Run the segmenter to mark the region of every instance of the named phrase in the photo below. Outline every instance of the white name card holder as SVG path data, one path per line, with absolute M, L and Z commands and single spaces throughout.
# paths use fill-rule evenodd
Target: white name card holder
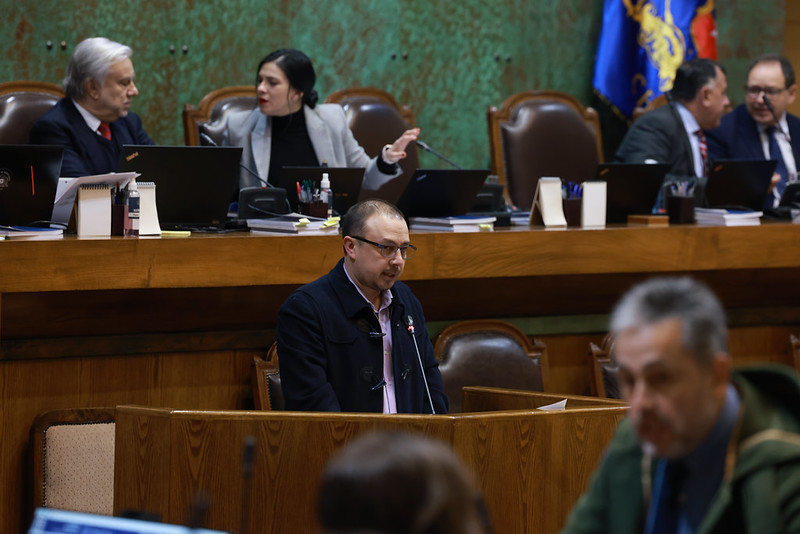
M 607 189 L 606 182 L 602 181 L 587 181 L 583 183 L 582 198 L 581 225 L 585 228 L 604 228 L 606 223 L 607 195 Z
M 111 187 L 106 184 L 87 184 L 80 186 L 78 191 L 76 217 L 77 233 L 79 237 L 106 237 L 111 235 Z
M 562 186 L 560 177 L 541 177 L 538 182 L 531 210 L 529 222 L 530 225 L 542 224 L 546 227 L 566 227 L 567 224 L 563 209 L 562 192 Z
M 153 182 L 140 182 L 137 184 L 140 195 L 140 227 L 139 236 L 152 235 L 161 235 L 161 231 L 157 213 L 156 194 L 156 184 Z

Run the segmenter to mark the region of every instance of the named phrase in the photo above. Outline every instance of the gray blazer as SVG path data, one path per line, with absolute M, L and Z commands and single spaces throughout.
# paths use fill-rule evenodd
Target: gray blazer
M 343 108 L 337 104 L 321 104 L 312 109 L 305 105 L 304 110 L 309 137 L 320 162 L 325 161 L 329 167 L 365 167 L 365 172 L 362 189 L 376 190 L 392 179 L 400 175 L 402 171 L 398 165 L 395 175 L 382 174 L 377 166 L 377 158 L 370 158 L 354 137 L 348 125 Z M 269 180 L 271 141 L 271 120 L 258 109 L 250 111 L 230 112 L 225 118 L 222 145 L 243 147 L 242 163 L 255 172 L 264 180 Z M 262 185 L 255 177 L 246 171 L 241 170 L 239 188 Z

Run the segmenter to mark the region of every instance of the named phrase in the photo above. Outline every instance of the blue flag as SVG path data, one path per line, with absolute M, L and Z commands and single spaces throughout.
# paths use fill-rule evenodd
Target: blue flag
M 597 92 L 626 117 L 630 118 L 635 108 L 644 106 L 653 99 L 671 88 L 676 70 L 684 61 L 699 57 L 716 59 L 716 30 L 714 20 L 714 0 L 605 0 L 602 25 L 595 65 L 593 85 Z

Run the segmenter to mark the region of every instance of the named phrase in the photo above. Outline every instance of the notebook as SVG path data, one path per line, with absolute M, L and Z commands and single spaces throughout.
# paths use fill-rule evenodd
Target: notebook
M 28 534 L 140 534 L 222 534 L 221 532 L 202 529 L 192 529 L 182 526 L 123 518 L 61 510 L 49 508 L 37 508 Z
M 664 178 L 670 166 L 666 164 L 624 163 L 600 163 L 597 168 L 595 180 L 606 181 L 606 219 L 607 223 L 626 223 L 629 215 L 651 214 Z
M 142 175 L 136 181 L 156 183 L 156 200 L 159 222 L 162 230 L 219 227 L 225 223 L 231 199 L 238 187 L 239 167 L 242 147 L 155 146 L 143 145 L 123 145 L 118 172 L 136 171 Z
M 489 169 L 417 169 L 406 187 L 397 204 L 398 208 L 408 217 L 442 217 L 462 215 L 468 212 L 475 202 L 477 195 L 490 173 Z
M 304 180 L 310 180 L 314 182 L 314 186 L 318 187 L 323 173 L 328 173 L 334 197 L 333 208 L 339 215 L 343 215 L 353 205 L 357 202 L 361 190 L 365 169 L 361 168 L 331 167 L 296 167 L 288 166 L 282 168 L 280 175 L 277 180 L 271 180 L 274 186 L 286 189 L 287 197 L 294 212 L 298 211 L 298 204 L 297 183 L 302 184 Z
M 705 192 L 708 206 L 712 208 L 723 208 L 746 209 L 759 211 L 763 209 L 771 179 L 777 164 L 775 160 L 718 160 L 713 163 L 710 169 Z
M 0 145 L 0 225 L 13 226 L 29 226 L 51 220 L 62 160 L 63 148 L 59 146 L 39 145 Z

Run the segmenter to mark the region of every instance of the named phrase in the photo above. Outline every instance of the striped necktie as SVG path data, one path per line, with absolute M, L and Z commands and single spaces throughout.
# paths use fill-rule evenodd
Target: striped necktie
M 111 139 L 111 132 L 109 124 L 106 122 L 101 122 L 97 130 L 103 138 L 104 138 L 110 141 Z
M 699 149 L 703 163 L 703 167 L 702 176 L 707 178 L 709 169 L 708 154 L 708 150 L 707 146 L 706 137 L 702 129 L 698 129 L 695 133 L 697 135 L 699 144 Z

